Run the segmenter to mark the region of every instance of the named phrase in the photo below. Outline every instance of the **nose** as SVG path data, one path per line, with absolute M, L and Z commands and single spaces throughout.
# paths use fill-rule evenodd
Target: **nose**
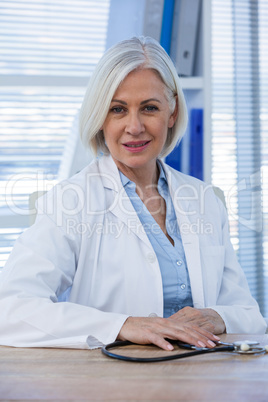
M 128 114 L 126 124 L 125 131 L 129 134 L 134 135 L 138 135 L 144 132 L 145 130 L 144 124 L 142 118 L 139 114 L 139 113 L 134 112 Z

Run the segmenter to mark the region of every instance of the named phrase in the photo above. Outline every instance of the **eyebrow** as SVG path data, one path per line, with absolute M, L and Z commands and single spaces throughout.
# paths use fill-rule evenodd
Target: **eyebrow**
M 140 104 L 142 105 L 147 103 L 153 101 L 160 103 L 162 102 L 156 98 L 150 98 L 148 99 L 147 99 L 141 102 Z M 113 99 L 112 102 L 121 103 L 119 104 L 127 105 L 127 102 L 121 100 L 115 99 Z

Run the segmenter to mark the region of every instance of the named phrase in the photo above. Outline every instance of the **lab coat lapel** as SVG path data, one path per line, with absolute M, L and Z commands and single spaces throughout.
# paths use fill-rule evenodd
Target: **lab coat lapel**
M 116 165 L 111 156 L 103 156 L 99 161 L 99 168 L 101 175 L 104 187 L 106 190 L 106 195 L 108 210 L 113 214 L 121 221 L 144 242 L 151 248 L 151 244 L 146 234 L 135 210 L 122 184 L 118 170 Z
M 188 217 L 188 214 L 191 209 L 190 195 L 185 197 L 185 191 L 183 191 L 183 196 L 180 196 L 180 187 L 185 190 L 189 184 L 179 177 L 174 175 L 170 169 L 165 164 L 163 166 L 165 170 L 170 192 L 173 202 L 179 226 L 187 263 L 191 286 L 194 307 L 199 308 L 204 307 L 204 301 L 203 282 L 201 264 L 199 239 L 198 235 L 191 230 L 191 223 Z

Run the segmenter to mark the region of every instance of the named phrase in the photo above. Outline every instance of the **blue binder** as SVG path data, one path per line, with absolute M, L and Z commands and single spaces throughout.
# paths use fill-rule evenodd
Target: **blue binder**
M 161 34 L 160 43 L 169 55 L 170 51 L 171 40 L 173 21 L 173 16 L 174 10 L 175 0 L 165 0 L 164 4 L 162 22 Z
M 166 156 L 165 161 L 168 165 L 175 169 L 179 171 L 181 171 L 181 144 L 178 144 L 168 156 Z
M 189 150 L 190 154 L 189 155 L 189 174 L 194 177 L 199 178 L 197 179 L 203 180 L 203 109 L 192 109 L 190 115 L 190 139 Z

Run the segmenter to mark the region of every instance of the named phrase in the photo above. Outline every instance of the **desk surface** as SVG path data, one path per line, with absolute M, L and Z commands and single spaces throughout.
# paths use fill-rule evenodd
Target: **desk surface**
M 268 354 L 250 356 L 234 354 L 230 352 L 202 355 L 184 359 L 153 363 L 134 363 L 115 360 L 102 355 L 101 350 L 41 349 L 35 349 L 0 347 L 0 400 L 73 400 L 143 400 L 226 401 L 268 401 Z M 221 335 L 222 341 L 232 341 L 245 339 L 245 335 Z M 257 340 L 263 345 L 268 344 L 268 335 L 256 336 L 246 336 L 246 338 Z M 151 347 L 135 347 L 135 354 L 145 355 Z M 153 348 L 153 354 L 166 353 Z

